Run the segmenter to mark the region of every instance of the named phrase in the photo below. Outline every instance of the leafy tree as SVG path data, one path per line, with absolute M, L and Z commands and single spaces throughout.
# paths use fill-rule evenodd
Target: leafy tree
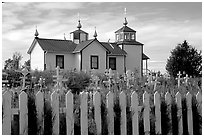
M 166 69 L 170 75 L 171 76 L 176 77 L 179 71 L 184 72 L 190 76 L 197 77 L 201 77 L 202 73 L 202 58 L 201 51 L 199 52 L 193 47 L 185 40 L 182 44 L 178 44 L 171 52 L 171 54 L 169 58 L 167 60 Z
M 10 59 L 8 59 L 5 61 L 4 70 L 10 69 L 9 70 L 13 69 L 13 60 L 9 58 Z
M 16 52 L 14 53 L 13 54 L 13 59 L 14 65 L 14 69 L 17 70 L 19 69 L 19 64 L 22 58 L 23 58 L 21 54 L 22 53 Z

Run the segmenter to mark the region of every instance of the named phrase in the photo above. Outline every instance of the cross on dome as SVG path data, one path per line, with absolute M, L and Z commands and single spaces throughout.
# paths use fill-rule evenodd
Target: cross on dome
M 95 37 L 96 39 L 97 35 L 96 28 L 95 26 L 95 31 L 93 37 Z
M 34 37 L 38 37 L 39 35 L 38 30 L 37 32 L 37 27 L 36 25 L 36 30 L 34 35 L 36 36 Z
M 181 75 L 182 75 L 180 71 L 179 72 L 177 75 L 179 77 L 175 79 L 179 80 L 178 81 L 178 89 L 180 86 L 180 81 L 182 80 Z
M 127 11 L 125 7 L 124 12 L 124 14 L 125 18 L 123 19 L 125 19 L 123 24 L 126 26 L 128 23 L 126 17 Z

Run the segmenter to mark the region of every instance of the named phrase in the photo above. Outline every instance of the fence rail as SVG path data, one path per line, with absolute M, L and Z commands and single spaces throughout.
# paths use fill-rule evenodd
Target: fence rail
M 143 105 L 139 107 L 139 100 L 138 93 L 135 91 L 132 92 L 129 101 L 126 93 L 122 91 L 119 94 L 120 118 L 120 132 L 123 136 L 127 134 L 127 107 L 130 107 L 132 123 L 132 134 L 137 135 L 139 134 L 139 113 L 143 113 L 143 126 L 145 134 L 150 134 L 150 99 L 151 95 L 145 91 L 143 95 Z M 2 106 L 3 104 L 3 118 L 2 133 L 5 135 L 11 135 L 11 123 L 13 115 L 19 114 L 19 134 L 28 134 L 28 95 L 23 90 L 19 95 L 19 108 L 12 108 L 11 104 L 12 100 L 12 96 L 10 90 L 4 92 Z M 51 94 L 51 102 L 53 122 L 52 129 L 52 133 L 57 135 L 60 134 L 60 113 L 65 113 L 66 117 L 66 133 L 70 135 L 74 135 L 74 115 L 73 111 L 74 107 L 74 96 L 69 90 L 65 96 L 65 107 L 60 108 L 60 99 L 59 91 L 57 90 Z M 101 113 L 102 97 L 101 93 L 97 91 L 93 93 L 84 92 L 80 93 L 80 129 L 82 135 L 87 135 L 89 126 L 88 121 L 88 107 L 89 109 L 88 97 L 91 96 L 91 101 L 93 102 L 94 110 L 94 118 L 96 126 L 96 134 L 102 134 L 102 115 Z M 114 101 L 116 94 L 110 91 L 106 94 L 107 124 L 108 134 L 113 136 L 114 132 L 114 117 L 116 116 L 114 110 Z M 44 92 L 38 91 L 35 98 L 35 102 L 37 114 L 37 125 L 39 130 L 37 134 L 44 134 Z M 161 104 L 161 97 L 160 93 L 156 91 L 153 96 L 154 99 L 155 131 L 156 134 L 162 134 L 162 127 Z M 182 101 L 182 96 L 178 91 L 174 98 L 176 103 L 177 108 L 178 130 L 178 134 L 184 134 L 183 131 L 184 126 L 183 124 Z M 192 95 L 188 92 L 185 96 L 187 108 L 187 117 L 188 133 L 193 135 L 193 123 L 192 100 Z M 168 118 L 171 125 L 172 125 L 172 101 L 173 99 L 170 93 L 167 92 L 165 95 L 165 103 L 167 104 Z M 202 117 L 202 97 L 201 92 L 196 93 L 197 108 L 199 113 Z M 170 128 L 167 134 L 172 134 L 172 127 Z M 127 101 L 131 102 L 128 105 Z

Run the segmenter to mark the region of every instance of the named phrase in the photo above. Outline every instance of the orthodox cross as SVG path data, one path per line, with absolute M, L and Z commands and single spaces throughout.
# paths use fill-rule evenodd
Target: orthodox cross
M 25 66 L 21 71 L 17 70 L 15 71 L 18 72 L 19 72 L 23 74 L 23 75 L 24 76 L 19 78 L 23 79 L 23 84 L 22 89 L 26 88 L 25 87 L 25 82 L 27 77 L 25 76 L 30 73 L 32 72 L 28 71 L 27 66 Z
M 59 76 L 60 70 L 59 66 L 57 66 L 56 71 L 56 75 L 52 77 L 56 78 L 57 79 L 53 81 L 57 82 L 56 85 L 56 86 L 58 90 L 61 85 L 62 87 L 62 82 L 68 81 L 66 80 L 68 79 L 63 79 L 63 77 L 64 76 L 60 75 Z
M 93 81 L 96 88 L 97 90 L 98 84 L 99 80 L 100 81 L 99 77 L 94 75 L 92 78 L 92 82 Z
M 185 78 L 184 76 L 185 84 L 188 85 L 188 81 L 190 78 L 189 79 L 188 74 L 186 74 Z
M 180 82 L 182 79 L 181 77 L 182 73 L 181 75 L 180 70 L 178 74 L 177 73 L 178 78 L 176 78 L 178 81 L 178 89 L 180 86 Z
M 149 86 L 153 85 L 152 84 L 152 72 L 150 72 L 150 74 L 148 76 L 147 83 L 145 83 Z
M 126 8 L 124 8 L 124 16 L 126 16 L 127 12 Z
M 158 73 L 156 73 L 155 81 L 152 81 L 152 83 L 154 86 L 154 92 L 156 89 L 157 84 L 161 83 L 159 82 L 158 81 Z

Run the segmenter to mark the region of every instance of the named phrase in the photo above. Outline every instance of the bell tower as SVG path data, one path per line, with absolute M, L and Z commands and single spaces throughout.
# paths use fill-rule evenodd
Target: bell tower
M 125 14 L 123 26 L 119 30 L 115 31 L 115 41 L 119 47 L 127 53 L 126 57 L 125 55 L 124 58 L 124 67 L 126 72 L 126 70 L 130 70 L 133 72 L 137 71 L 137 72 L 141 77 L 142 75 L 142 68 L 143 64 L 142 58 L 143 48 L 143 44 L 137 41 L 136 40 L 136 31 L 126 25 L 128 25 L 128 22 L 126 16 L 126 7 L 125 9 Z
M 88 33 L 82 30 L 81 31 L 82 26 L 79 18 L 78 23 L 77 27 L 79 29 L 77 30 L 76 30 L 70 33 L 71 35 L 71 39 L 72 39 L 74 43 L 78 44 L 84 41 L 87 41 L 88 39 Z M 79 14 L 78 15 L 79 17 Z

